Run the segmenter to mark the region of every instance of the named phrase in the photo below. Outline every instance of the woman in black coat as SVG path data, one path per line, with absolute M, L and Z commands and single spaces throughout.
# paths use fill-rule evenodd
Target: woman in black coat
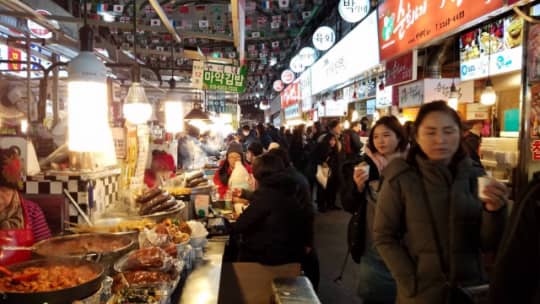
M 264 154 L 254 160 L 253 167 L 253 172 L 256 183 L 256 188 L 250 205 L 232 226 L 233 233 L 242 235 L 242 241 L 240 245 L 239 260 L 245 262 L 257 262 L 268 265 L 277 265 L 291 263 L 301 263 L 305 255 L 306 247 L 311 245 L 313 223 L 311 210 L 303 205 L 298 203 L 295 197 L 299 186 L 292 175 L 286 171 L 283 162 L 278 156 L 270 154 Z
M 336 204 L 337 190 L 338 192 L 341 177 L 338 147 L 338 139 L 332 133 L 328 133 L 323 136 L 321 140 L 317 145 L 313 153 L 313 157 L 316 166 L 326 163 L 329 167 L 331 172 L 327 182 L 326 188 L 324 188 L 319 184 L 317 188 L 317 203 L 319 212 L 324 212 L 329 209 L 332 210 L 340 209 Z

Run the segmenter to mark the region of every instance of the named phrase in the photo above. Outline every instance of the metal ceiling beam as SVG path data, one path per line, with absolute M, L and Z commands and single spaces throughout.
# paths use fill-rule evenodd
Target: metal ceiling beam
M 182 40 L 170 22 L 166 14 L 157 0 L 148 0 L 148 1 L 151 5 L 161 20 L 162 23 L 177 43 L 181 43 L 183 41 Z

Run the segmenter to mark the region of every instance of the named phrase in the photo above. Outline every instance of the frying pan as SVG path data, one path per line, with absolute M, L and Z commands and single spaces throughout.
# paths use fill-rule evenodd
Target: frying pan
M 77 300 L 86 298 L 94 294 L 100 289 L 102 281 L 104 277 L 104 271 L 101 265 L 78 259 L 68 259 L 64 258 L 60 259 L 51 258 L 47 259 L 34 260 L 12 265 L 7 268 L 12 272 L 22 270 L 28 267 L 36 266 L 41 267 L 53 265 L 60 265 L 76 267 L 86 265 L 90 267 L 97 275 L 94 279 L 70 288 L 62 289 L 53 291 L 28 293 L 14 292 L 0 292 L 0 303 L 5 304 L 66 304 Z
M 135 247 L 135 243 L 130 236 L 122 235 L 94 233 L 90 233 L 88 234 L 78 234 L 55 237 L 41 241 L 34 245 L 35 250 L 34 251 L 38 256 L 45 257 L 66 258 L 75 257 L 83 259 L 92 260 L 103 264 L 108 272 L 113 263 L 119 258 L 131 250 Z M 84 250 L 69 250 L 62 250 L 67 243 L 79 241 L 77 240 L 86 240 L 95 242 L 97 241 L 105 243 L 113 241 L 120 241 L 123 246 L 115 250 L 111 250 L 102 252 L 84 252 Z M 76 249 L 82 249 L 80 248 L 73 248 Z

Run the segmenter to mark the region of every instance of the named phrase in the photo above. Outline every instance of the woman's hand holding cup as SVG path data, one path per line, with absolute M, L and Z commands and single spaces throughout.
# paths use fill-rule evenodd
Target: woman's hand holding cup
M 486 210 L 491 212 L 496 211 L 505 206 L 507 201 L 506 196 L 508 192 L 507 186 L 503 184 L 488 176 L 482 176 L 478 178 L 478 194 L 481 201 L 484 202 Z
M 366 163 L 362 162 L 354 168 L 353 180 L 356 185 L 357 189 L 359 192 L 363 192 L 365 187 L 365 184 L 369 177 L 369 170 L 370 166 Z

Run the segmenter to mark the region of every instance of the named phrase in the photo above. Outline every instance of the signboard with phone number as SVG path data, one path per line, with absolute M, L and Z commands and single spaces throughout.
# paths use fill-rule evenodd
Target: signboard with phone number
M 203 88 L 210 90 L 217 90 L 236 93 L 243 93 L 245 90 L 245 83 L 247 72 L 246 66 L 239 67 L 226 65 L 210 64 L 206 64 L 203 74 Z

